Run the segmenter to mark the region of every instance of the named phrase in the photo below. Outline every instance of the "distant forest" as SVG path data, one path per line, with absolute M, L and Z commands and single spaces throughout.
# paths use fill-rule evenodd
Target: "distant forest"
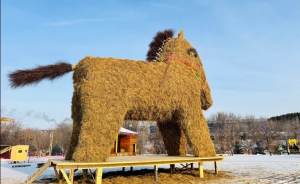
M 298 118 L 299 121 L 300 119 L 300 112 L 297 112 L 293 113 L 288 113 L 283 115 L 271 117 L 267 120 L 274 121 L 283 121 L 294 120 Z

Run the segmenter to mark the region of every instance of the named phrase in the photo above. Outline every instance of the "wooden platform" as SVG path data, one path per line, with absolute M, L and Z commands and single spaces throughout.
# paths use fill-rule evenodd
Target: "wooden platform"
M 97 184 L 102 184 L 102 178 L 103 168 L 114 168 L 121 167 L 119 168 L 129 167 L 133 168 L 135 166 L 154 166 L 155 180 L 158 180 L 158 169 L 159 165 L 163 165 L 167 164 L 170 165 L 182 163 L 198 163 L 199 167 L 199 174 L 200 178 L 204 178 L 203 165 L 204 162 L 213 162 L 215 167 L 215 173 L 217 174 L 218 170 L 217 166 L 217 162 L 223 160 L 223 156 L 207 157 L 199 157 L 187 156 L 183 157 L 177 156 L 150 155 L 149 155 L 141 155 L 137 156 L 124 156 L 110 157 L 107 162 L 77 162 L 61 160 L 49 160 L 46 165 L 53 167 L 55 171 L 56 175 L 61 182 L 63 178 L 68 184 L 73 184 L 74 172 L 75 169 L 96 169 L 96 173 L 95 182 Z M 32 175 L 32 177 L 28 179 L 26 183 L 31 183 L 41 175 L 41 171 L 38 170 L 39 176 Z M 66 169 L 70 171 L 68 175 L 66 172 Z

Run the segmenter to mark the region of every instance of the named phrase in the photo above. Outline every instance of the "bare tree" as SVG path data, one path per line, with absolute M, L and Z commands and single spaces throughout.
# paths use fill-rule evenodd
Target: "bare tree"
M 1 145 L 14 145 L 18 144 L 18 140 L 20 139 L 20 133 L 22 129 L 22 127 L 20 123 L 15 121 L 11 121 L 13 122 L 5 123 L 1 123 Z
M 72 125 L 70 121 L 64 121 L 60 123 L 59 123 L 54 130 L 54 137 L 53 144 L 56 145 L 57 145 L 62 149 L 63 153 L 66 153 L 68 148 L 69 148 L 70 143 L 71 139 L 72 129 Z
M 222 112 L 214 115 L 209 118 L 209 122 L 214 124 L 213 126 L 215 130 L 211 130 L 211 131 L 213 135 L 215 144 L 216 144 L 217 152 L 226 153 L 226 152 L 233 153 L 235 146 L 239 140 L 240 127 L 239 123 L 240 117 L 237 116 L 231 113 L 222 113 Z

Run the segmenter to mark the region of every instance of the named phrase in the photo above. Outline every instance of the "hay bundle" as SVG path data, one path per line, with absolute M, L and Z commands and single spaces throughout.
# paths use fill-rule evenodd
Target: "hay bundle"
M 78 161 L 105 161 L 109 156 L 119 129 L 123 124 L 124 120 L 152 120 L 157 121 L 167 150 L 169 155 L 184 155 L 186 152 L 185 145 L 187 141 L 192 147 L 195 156 L 211 156 L 215 155 L 214 147 L 209 134 L 208 126 L 202 113 L 202 109 L 206 109 L 210 107 L 212 103 L 210 91 L 200 59 L 196 51 L 185 39 L 182 32 L 175 39 L 168 32 L 167 36 L 161 36 L 162 40 L 158 39 L 160 44 L 152 44 L 156 47 L 150 48 L 149 52 L 151 56 L 149 61 L 157 61 L 155 62 L 135 61 L 123 59 L 88 57 L 83 59 L 74 68 L 73 83 L 74 81 L 74 91 L 72 105 L 73 131 L 70 149 L 65 159 L 72 159 Z M 153 55 L 153 48 L 156 49 L 156 56 Z M 161 46 L 158 50 L 156 46 Z

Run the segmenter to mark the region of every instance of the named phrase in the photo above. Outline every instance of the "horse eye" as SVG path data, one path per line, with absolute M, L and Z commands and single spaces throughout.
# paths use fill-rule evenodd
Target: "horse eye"
M 195 48 L 189 48 L 187 51 L 189 55 L 196 57 L 198 57 L 198 54 Z

